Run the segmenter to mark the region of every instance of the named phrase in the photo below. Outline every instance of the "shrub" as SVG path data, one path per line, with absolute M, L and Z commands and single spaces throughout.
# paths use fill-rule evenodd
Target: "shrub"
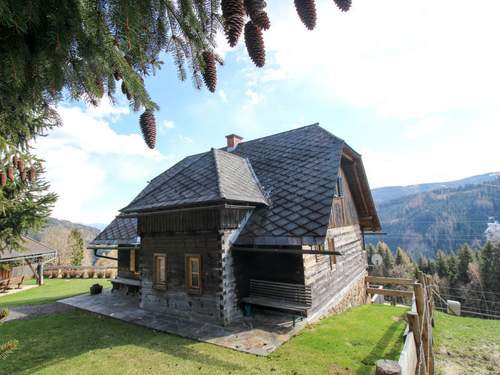
M 91 269 L 87 271 L 88 278 L 94 278 L 95 274 L 95 270 L 93 269 Z
M 103 278 L 104 276 L 104 272 L 100 271 L 97 272 L 97 277 L 99 278 Z
M 16 340 L 10 340 L 5 343 L 0 345 L 0 360 L 2 360 L 4 359 L 17 348 L 18 344 L 18 341 Z
M 76 278 L 77 276 L 77 271 L 75 270 L 71 270 L 69 273 L 70 278 Z
M 105 273 L 105 278 L 109 278 L 108 279 L 112 277 L 112 270 L 106 270 Z
M 8 308 L 2 308 L 4 309 L 0 309 L 0 321 L 7 317 L 9 315 L 9 311 Z

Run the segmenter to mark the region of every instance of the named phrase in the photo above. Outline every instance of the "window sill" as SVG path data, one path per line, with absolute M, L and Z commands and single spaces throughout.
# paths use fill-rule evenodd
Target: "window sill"
M 188 288 L 187 291 L 188 294 L 197 295 L 201 295 L 202 293 L 201 288 L 196 289 L 194 288 Z

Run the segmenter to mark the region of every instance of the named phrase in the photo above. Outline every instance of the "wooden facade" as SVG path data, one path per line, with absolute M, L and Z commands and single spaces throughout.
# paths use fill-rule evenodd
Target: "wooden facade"
M 341 256 L 331 256 L 303 255 L 304 273 L 304 279 L 305 285 L 311 286 L 313 304 L 309 314 L 314 314 L 322 310 L 335 309 L 336 299 L 339 293 L 366 273 L 367 265 L 366 253 L 363 248 L 362 234 L 355 202 L 345 173 L 342 169 L 339 175 L 342 182 L 342 196 L 335 197 L 332 203 L 331 214 L 324 247 L 330 250 L 335 250 L 342 254 Z M 347 306 L 358 304 L 365 293 L 361 290 L 347 302 Z
M 366 254 L 363 248 L 361 220 L 359 216 L 361 200 L 353 197 L 361 191 L 353 192 L 353 177 L 345 172 L 342 166 L 340 171 L 338 193 L 331 203 L 331 212 L 324 245 L 315 247 L 316 250 L 329 250 L 329 254 L 306 254 L 271 252 L 236 252 L 232 245 L 252 211 L 252 207 L 209 206 L 161 213 L 157 212 L 138 216 L 138 233 L 141 238 L 140 250 L 136 250 L 137 257 L 132 261 L 131 250 L 120 250 L 118 261 L 119 277 L 141 279 L 140 307 L 147 309 L 192 319 L 208 320 L 227 324 L 242 317 L 242 299 L 249 295 L 250 280 L 302 285 L 311 290 L 312 303 L 305 315 L 317 318 L 331 311 L 339 311 L 362 302 L 366 294 L 363 280 L 367 266 Z M 287 250 L 302 251 L 301 247 L 291 246 Z M 136 273 L 131 269 L 133 261 L 137 268 Z M 302 250 L 312 249 L 309 245 Z M 336 256 L 333 252 L 342 254 Z

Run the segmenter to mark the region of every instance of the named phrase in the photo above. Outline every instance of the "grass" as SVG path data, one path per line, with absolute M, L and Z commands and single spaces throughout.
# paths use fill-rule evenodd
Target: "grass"
M 337 316 L 333 316 L 307 328 L 268 357 L 259 357 L 146 329 L 141 327 L 81 311 L 76 311 L 4 323 L 0 328 L 1 340 L 18 339 L 19 348 L 0 365 L 0 374 L 177 374 L 296 374 L 362 374 L 373 373 L 375 361 L 380 358 L 397 359 L 402 346 L 402 335 L 406 323 L 400 319 L 407 311 L 403 308 L 375 305 L 363 305 Z
M 105 287 L 109 287 L 111 286 L 109 281 L 105 279 L 46 279 L 44 285 L 42 286 L 13 294 L 4 296 L 0 295 L 0 307 L 14 307 L 22 305 L 32 305 L 43 304 L 57 301 L 57 300 L 88 292 L 90 286 L 96 283 L 99 283 Z M 28 280 L 25 284 L 34 284 L 36 280 Z
M 435 317 L 435 329 L 434 327 L 436 366 L 439 374 L 496 374 L 500 367 L 500 322 L 497 320 L 486 320 L 477 318 L 461 317 L 452 316 L 442 313 L 437 313 Z

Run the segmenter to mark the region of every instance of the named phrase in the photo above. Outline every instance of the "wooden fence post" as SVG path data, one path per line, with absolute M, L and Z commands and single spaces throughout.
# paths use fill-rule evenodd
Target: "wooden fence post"
M 425 361 L 421 361 L 423 354 L 421 351 L 421 339 L 420 324 L 418 314 L 411 311 L 407 313 L 407 317 L 410 331 L 413 332 L 413 336 L 415 341 L 417 357 L 417 374 L 419 368 L 421 369 L 420 374 L 425 374 L 424 367 Z

